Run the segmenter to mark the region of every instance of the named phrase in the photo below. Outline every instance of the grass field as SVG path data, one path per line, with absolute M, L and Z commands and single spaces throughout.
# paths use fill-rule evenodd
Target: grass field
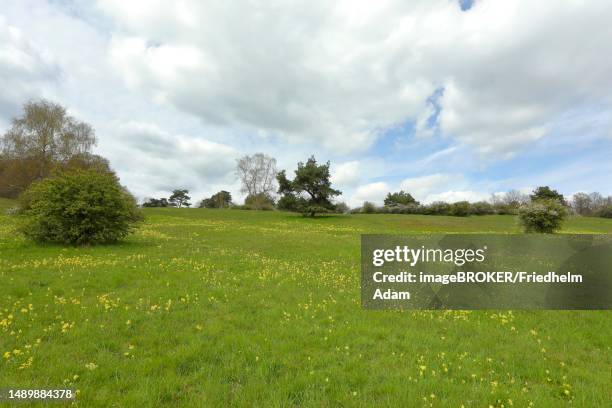
M 287 213 L 226 210 L 146 209 L 146 221 L 135 235 L 120 245 L 85 248 L 34 245 L 13 234 L 15 218 L 0 214 L 0 387 L 56 388 L 66 386 L 79 390 L 76 405 L 108 407 L 209 406 L 359 406 L 590 407 L 608 406 L 612 398 L 612 314 L 608 312 L 506 311 L 425 311 L 405 312 L 361 310 L 359 286 L 359 236 L 363 233 L 434 232 L 520 232 L 512 216 L 490 216 L 465 218 L 397 215 L 361 215 L 321 217 L 313 220 Z M 576 218 L 567 222 L 565 232 L 612 233 L 612 219 Z M 0 207 L 7 208 L 12 202 L 0 201 Z

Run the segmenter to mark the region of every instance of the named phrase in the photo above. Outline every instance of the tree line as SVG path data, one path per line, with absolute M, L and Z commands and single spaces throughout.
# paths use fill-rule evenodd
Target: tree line
M 408 191 L 388 192 L 382 207 L 366 201 L 361 207 L 352 209 L 335 198 L 343 193 L 331 185 L 330 162 L 320 163 L 312 156 L 303 162 L 299 162 L 291 179 L 285 170 L 278 170 L 276 159 L 263 153 L 256 153 L 238 158 L 235 173 L 241 184 L 241 192 L 246 195 L 243 205 L 234 203 L 230 192 L 223 190 L 199 201 L 197 208 L 229 208 L 259 210 L 271 210 L 276 209 L 297 212 L 310 216 L 322 213 L 388 213 L 462 216 L 496 214 L 518 214 L 521 208 L 533 202 L 543 199 L 557 200 L 566 211 L 583 216 L 598 216 L 612 218 L 612 197 L 605 197 L 598 193 L 576 193 L 568 200 L 561 194 L 547 186 L 538 187 L 530 196 L 513 190 L 501 195 L 493 195 L 490 200 L 475 202 L 461 201 L 450 203 L 439 201 L 428 204 L 420 204 Z M 91 170 L 96 172 L 114 174 L 107 160 L 90 152 L 97 142 L 94 129 L 88 124 L 68 115 L 64 106 L 45 100 L 27 102 L 23 107 L 23 113 L 12 120 L 10 129 L 0 138 L 0 197 L 16 198 L 33 183 L 57 173 L 81 170 Z M 188 189 L 180 188 L 175 190 L 166 198 L 148 198 L 142 203 L 142 207 L 168 207 L 187 208 L 192 206 Z

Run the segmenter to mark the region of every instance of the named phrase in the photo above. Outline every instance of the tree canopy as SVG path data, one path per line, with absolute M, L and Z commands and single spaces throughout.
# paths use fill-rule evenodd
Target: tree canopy
M 536 188 L 530 196 L 532 201 L 545 200 L 555 200 L 565 205 L 566 203 L 564 196 L 556 191 L 552 189 L 548 186 L 541 186 Z
M 295 170 L 295 176 L 293 180 L 288 179 L 284 170 L 278 173 L 277 178 L 279 186 L 278 193 L 284 195 L 286 201 L 291 201 L 294 197 L 296 200 L 295 209 L 314 218 L 316 213 L 326 212 L 334 209 L 334 205 L 331 200 L 336 196 L 340 195 L 341 191 L 332 188 L 330 178 L 329 162 L 319 165 L 313 155 L 305 162 L 299 162 L 297 170 Z
M 231 195 L 228 191 L 222 190 L 213 195 L 209 198 L 202 200 L 199 206 L 201 208 L 226 208 L 232 206 L 232 199 Z
M 277 172 L 276 165 L 276 159 L 262 153 L 257 153 L 251 156 L 246 155 L 237 160 L 237 164 L 236 173 L 241 182 L 242 186 L 241 191 L 251 197 L 260 196 L 271 196 L 274 192 Z
M 411 194 L 402 190 L 394 193 L 389 192 L 384 200 L 384 206 L 407 205 L 417 205 L 420 203 L 416 200 L 415 200 Z
M 191 206 L 191 203 L 188 201 L 192 198 L 188 195 L 189 191 L 186 189 L 175 189 L 168 199 L 169 203 L 173 206 L 180 208 L 184 206 L 187 207 Z

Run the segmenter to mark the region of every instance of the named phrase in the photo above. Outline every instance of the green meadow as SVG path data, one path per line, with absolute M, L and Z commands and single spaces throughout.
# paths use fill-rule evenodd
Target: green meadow
M 368 311 L 360 307 L 360 233 L 468 232 L 517 233 L 521 229 L 513 216 L 452 217 L 407 215 L 344 215 L 307 218 L 285 212 L 193 209 L 145 209 L 146 220 L 135 234 L 119 245 L 74 248 L 30 243 L 14 233 L 17 219 L 3 213 L 13 203 L 4 199 L 0 204 L 0 387 L 45 388 L 71 388 L 79 391 L 74 405 L 86 407 L 326 406 L 523 407 L 607 407 L 612 399 L 612 313 L 605 311 Z M 570 218 L 563 233 L 612 233 L 612 220 L 599 218 Z

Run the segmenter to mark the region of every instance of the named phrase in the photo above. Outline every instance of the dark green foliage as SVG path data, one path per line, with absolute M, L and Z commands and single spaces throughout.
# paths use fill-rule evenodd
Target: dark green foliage
M 469 216 L 471 213 L 471 204 L 467 201 L 459 201 L 450 205 L 449 215 L 456 216 Z
M 365 201 L 361 209 L 361 212 L 367 214 L 372 214 L 377 212 L 377 209 L 374 203 L 366 201 Z
M 199 206 L 201 208 L 226 208 L 230 207 L 232 203 L 232 199 L 231 194 L 227 191 L 222 190 L 215 194 L 209 198 L 202 200 Z
M 21 230 L 27 237 L 39 242 L 51 242 L 78 245 L 109 243 L 115 242 L 127 236 L 128 234 L 142 218 L 133 197 L 120 185 L 116 176 L 111 173 L 101 173 L 91 170 L 75 170 L 68 172 L 64 172 L 34 183 L 22 195 L 20 201 L 20 213 L 25 217 Z
M 192 204 L 188 201 L 192 198 L 188 195 L 189 191 L 185 189 L 178 189 L 173 191 L 172 195 L 170 196 L 168 200 L 171 205 L 180 208 L 184 206 L 188 207 Z
M 245 205 L 251 209 L 256 210 L 273 210 L 275 205 L 274 199 L 268 194 L 264 193 L 255 194 L 249 195 L 245 198 Z
M 410 205 L 419 205 L 419 202 L 414 199 L 410 193 L 404 192 L 403 190 L 395 193 L 388 193 L 384 201 L 384 206 Z
M 566 203 L 563 195 L 552 189 L 548 186 L 541 186 L 536 188 L 530 196 L 531 201 L 546 200 L 556 200 L 565 205 Z
M 597 212 L 597 216 L 605 218 L 612 218 L 612 205 L 608 204 L 601 207 Z
M 480 201 L 475 203 L 471 204 L 471 214 L 478 215 L 487 215 L 494 214 L 495 212 L 493 205 L 485 201 Z
M 449 215 L 450 211 L 450 204 L 441 201 L 437 201 L 432 203 L 428 205 L 423 209 L 423 213 L 429 215 Z
M 552 233 L 560 229 L 563 221 L 567 216 L 567 208 L 556 199 L 540 199 L 524 205 L 519 209 L 519 218 L 526 232 Z
M 287 178 L 284 170 L 278 173 L 277 178 L 279 186 L 278 193 L 284 195 L 290 194 L 295 197 L 287 199 L 287 203 L 291 203 L 296 208 L 291 211 L 298 211 L 310 216 L 314 217 L 316 213 L 334 211 L 334 205 L 331 201 L 333 197 L 341 194 L 341 191 L 332 188 L 330 178 L 329 163 L 318 165 L 313 155 L 308 159 L 306 163 L 298 162 L 298 168 L 295 172 L 295 176 L 292 181 Z
M 165 198 L 158 199 L 154 198 L 150 198 L 142 204 L 142 207 L 166 207 L 173 206 L 173 204 L 169 203 L 167 199 Z
M 519 207 L 512 204 L 502 203 L 496 203 L 494 204 L 493 205 L 493 210 L 495 214 L 504 215 L 514 215 L 518 214 L 518 211 Z
M 307 206 L 307 200 L 301 197 L 298 197 L 294 194 L 290 193 L 286 193 L 277 201 L 277 208 L 286 211 L 299 212 Z

